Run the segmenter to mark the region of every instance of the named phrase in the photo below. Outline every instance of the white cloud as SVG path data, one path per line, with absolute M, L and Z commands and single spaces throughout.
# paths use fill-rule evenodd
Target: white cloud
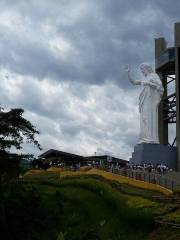
M 103 149 L 107 152 L 112 152 L 117 156 L 124 158 L 128 158 L 133 144 L 127 138 L 137 137 L 138 131 L 138 116 L 136 102 L 134 96 L 135 92 L 128 93 L 117 86 L 117 85 L 110 82 L 103 85 L 93 85 L 81 84 L 81 88 L 77 89 L 80 85 L 75 83 L 56 83 L 52 85 L 51 81 L 45 80 L 40 82 L 36 79 L 30 78 L 24 78 L 15 74 L 8 74 L 8 78 L 4 77 L 7 73 L 2 70 L 1 75 L 2 80 L 0 84 L 0 91 L 4 92 L 4 96 L 1 95 L 0 99 L 1 103 L 7 107 L 22 107 L 26 109 L 25 116 L 39 129 L 41 133 L 38 138 L 44 149 L 55 148 L 84 155 L 91 155 L 98 149 Z M 85 91 L 81 97 L 82 88 Z

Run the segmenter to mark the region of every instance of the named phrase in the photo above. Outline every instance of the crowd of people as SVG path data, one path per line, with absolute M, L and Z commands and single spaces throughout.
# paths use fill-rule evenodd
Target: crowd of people
M 154 173 L 164 174 L 170 171 L 172 171 L 172 169 L 169 169 L 167 165 L 163 164 L 158 164 L 154 165 L 150 163 L 148 164 L 138 164 L 140 165 L 134 164 L 128 164 L 127 167 L 128 169 L 135 170 L 145 171 L 151 173 L 153 172 Z
M 117 163 L 118 164 L 114 164 L 110 163 L 110 164 L 102 166 L 98 165 L 95 167 L 102 167 L 111 172 L 120 171 L 129 171 L 127 170 L 136 171 L 152 173 L 163 174 L 167 173 L 174 170 L 168 168 L 168 166 L 164 164 L 158 164 L 154 165 L 150 163 L 151 164 L 138 164 L 140 165 L 134 164 L 127 164 L 127 165 L 122 167 Z
M 167 165 L 163 164 L 158 164 L 154 165 L 150 163 L 148 164 L 132 164 L 128 163 L 125 165 L 123 165 L 123 166 L 118 163 L 106 162 L 106 163 L 94 161 L 90 162 L 92 163 L 87 163 L 87 166 L 95 167 L 96 168 L 101 168 L 106 169 L 106 170 L 111 172 L 120 171 L 125 171 L 130 170 L 135 171 L 139 171 L 151 173 L 165 174 L 166 173 L 172 171 L 172 169 L 169 169 Z M 33 163 L 33 167 L 36 168 L 46 169 L 50 167 L 58 167 L 62 168 L 66 167 L 64 162 L 60 161 L 50 161 L 34 160 Z M 78 170 L 81 166 L 81 164 L 79 163 L 75 163 L 68 165 L 70 169 L 74 170 Z

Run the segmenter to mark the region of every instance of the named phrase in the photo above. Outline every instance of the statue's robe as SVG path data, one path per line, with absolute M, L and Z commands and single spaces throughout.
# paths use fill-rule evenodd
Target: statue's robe
M 143 80 L 142 84 L 144 86 L 142 91 L 139 97 L 139 102 L 140 122 L 140 130 L 139 143 L 145 142 L 146 143 L 159 143 L 158 130 L 158 108 L 161 98 L 163 94 L 163 87 L 161 81 L 159 77 L 156 73 L 151 73 Z M 152 85 L 144 85 L 143 83 L 144 82 L 146 82 L 151 84 Z

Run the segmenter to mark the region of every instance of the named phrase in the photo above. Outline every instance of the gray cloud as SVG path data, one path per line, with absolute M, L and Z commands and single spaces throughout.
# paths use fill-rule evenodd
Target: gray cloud
M 53 4 L 48 1 L 31 1 L 25 4 L 24 1 L 16 1 L 16 4 L 8 5 L 9 0 L 4 15 L 1 30 L 1 36 L 2 36 L 0 48 L 1 64 L 20 74 L 33 76 L 42 79 L 46 77 L 60 81 L 77 81 L 100 84 L 109 79 L 117 82 L 122 86 L 127 88 L 127 86 L 122 68 L 124 64 L 129 63 L 134 66 L 145 60 L 153 62 L 153 45 L 152 38 L 158 33 L 160 34 L 169 27 L 166 23 L 170 16 L 165 16 L 169 8 L 171 14 L 177 14 L 177 11 L 173 10 L 171 5 L 166 4 L 162 1 L 145 1 L 138 1 L 138 4 L 131 1 L 90 1 L 76 1 L 75 5 L 73 1 L 53 1 Z M 62 55 L 57 46 L 57 54 L 51 51 L 49 44 L 53 38 L 62 38 L 72 46 L 67 55 L 66 60 Z M 5 8 L 6 2 L 2 1 L 1 5 Z M 119 81 L 120 76 L 124 77 Z
M 26 111 L 26 116 L 31 119 L 41 132 L 39 139 L 45 149 L 52 148 L 58 148 L 83 154 L 91 154 L 97 150 L 113 152 L 114 154 L 128 158 L 133 146 L 137 142 L 138 134 L 138 113 L 137 106 L 138 90 L 133 88 L 128 81 L 123 68 L 128 62 L 139 78 L 140 75 L 135 68 L 142 62 L 147 61 L 154 63 L 154 37 L 165 36 L 171 45 L 173 41 L 172 33 L 174 21 L 178 21 L 180 3 L 176 0 L 174 2 L 161 0 L 157 1 L 130 0 L 122 1 L 102 0 L 98 1 L 78 0 L 59 0 L 50 1 L 44 0 L 32 0 L 28 1 L 20 0 L 1 0 L 0 5 L 0 75 L 1 79 L 0 86 L 0 101 L 4 107 L 23 107 Z

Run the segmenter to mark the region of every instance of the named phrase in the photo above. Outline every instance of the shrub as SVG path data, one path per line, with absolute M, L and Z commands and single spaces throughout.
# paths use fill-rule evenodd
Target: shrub
M 50 206 L 51 200 L 46 201 L 35 187 L 23 187 L 19 185 L 16 188 L 16 186 L 9 192 L 4 193 L 4 195 L 1 199 L 1 204 L 4 208 L 4 214 L 0 213 L 0 230 L 1 234 L 0 239 L 5 240 L 11 239 L 15 240 L 34 239 L 32 240 L 40 239 L 40 236 L 49 231 L 51 232 L 51 226 L 52 230 L 58 219 L 59 215 L 62 211 L 62 206 L 60 201 L 60 197 L 58 197 L 58 204 L 55 206 Z

